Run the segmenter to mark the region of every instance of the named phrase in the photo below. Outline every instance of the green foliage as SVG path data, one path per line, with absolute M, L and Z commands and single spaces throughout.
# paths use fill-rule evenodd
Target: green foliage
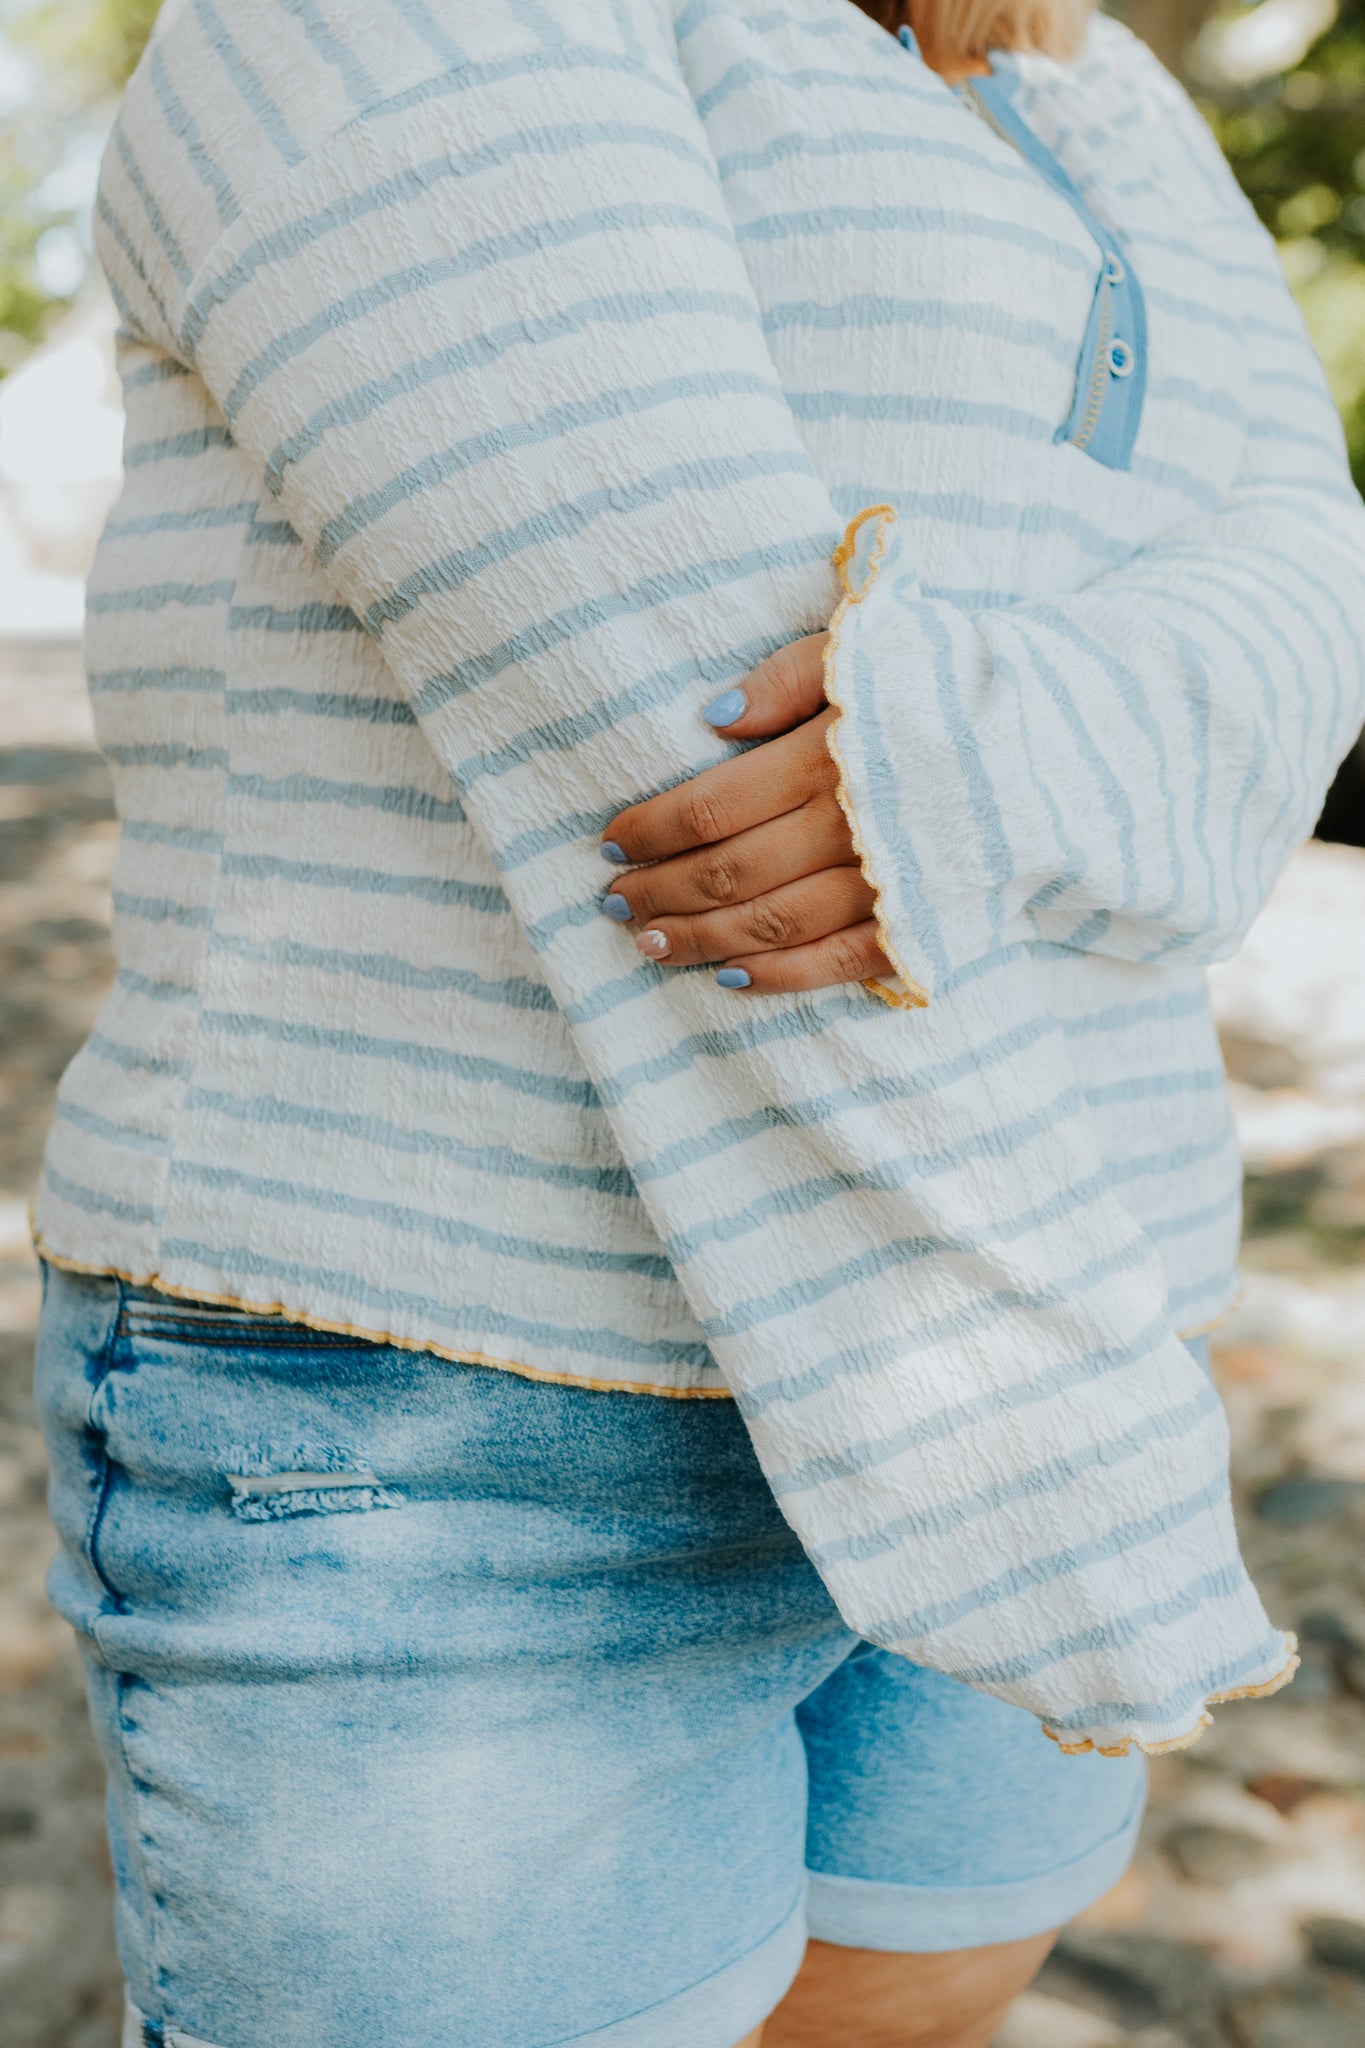
M 1205 106 L 1239 179 L 1267 226 L 1275 233 L 1343 412 L 1357 481 L 1365 489 L 1365 0 L 1345 0 L 1336 23 L 1294 70 Z M 79 242 L 95 151 L 118 90 L 136 64 L 161 0 L 0 0 L 0 43 L 31 63 L 39 82 L 35 94 L 0 128 L 0 376 L 16 364 L 81 288 Z M 1148 9 L 1114 3 L 1154 34 L 1165 16 Z M 1207 11 L 1206 0 L 1190 0 L 1187 20 L 1192 31 Z
M 51 223 L 30 203 L 35 167 L 41 174 L 54 168 L 51 161 L 34 164 L 35 150 L 22 148 L 17 122 L 0 135 L 0 374 L 13 367 L 33 342 L 40 338 L 55 301 L 39 282 L 35 254 L 39 237 Z
M 136 66 L 159 10 L 160 0 L 41 0 L 17 13 L 8 31 L 13 41 L 63 77 L 68 91 L 84 104 L 99 100 L 122 86 Z
M 156 15 L 159 0 L 0 0 L 0 49 L 20 75 L 28 73 L 0 124 L 0 376 L 15 366 L 79 292 L 88 255 L 81 243 L 94 159 L 116 95 L 138 60 Z
M 1303 306 L 1344 418 L 1357 485 L 1365 490 L 1365 9 L 1360 0 L 1347 0 L 1336 21 L 1295 70 L 1206 109 L 1237 176 L 1265 224 L 1279 237 L 1286 270 Z

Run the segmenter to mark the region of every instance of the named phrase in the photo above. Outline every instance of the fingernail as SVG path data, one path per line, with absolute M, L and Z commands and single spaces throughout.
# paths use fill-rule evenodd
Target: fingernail
M 751 975 L 740 967 L 725 967 L 717 972 L 716 979 L 720 986 L 727 989 L 739 989 L 751 985 Z
M 606 840 L 600 843 L 600 853 L 602 858 L 614 865 L 630 865 L 630 858 L 616 841 Z
M 724 728 L 736 722 L 744 713 L 747 708 L 747 699 L 744 691 L 733 687 L 714 699 L 703 708 L 701 715 L 705 721 L 717 728 Z
M 601 911 L 607 917 L 619 923 L 630 921 L 633 913 L 627 900 L 620 894 L 613 892 L 606 894 L 601 903 Z
M 671 950 L 671 942 L 665 933 L 657 929 L 651 928 L 641 933 L 636 939 L 635 944 L 641 952 L 652 958 L 663 959 Z

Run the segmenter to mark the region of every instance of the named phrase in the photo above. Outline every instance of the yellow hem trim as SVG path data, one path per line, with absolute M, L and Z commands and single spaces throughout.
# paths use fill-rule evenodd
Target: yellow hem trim
M 172 1298 L 237 1309 L 329 1333 L 352 1336 L 378 1345 L 431 1354 L 450 1361 L 488 1367 L 534 1381 L 598 1391 L 632 1393 L 679 1400 L 733 1400 L 729 1388 L 680 1387 L 624 1380 L 607 1380 L 549 1371 L 475 1351 L 455 1350 L 425 1341 L 322 1318 L 279 1302 L 263 1303 L 236 1296 L 178 1287 L 154 1273 L 138 1274 L 105 1264 L 86 1263 L 54 1252 L 31 1223 L 34 1247 L 39 1257 L 54 1267 L 77 1273 L 117 1278 L 130 1285 L 149 1287 Z
M 1300 1665 L 1296 1637 L 1291 1633 L 1284 1633 L 1283 1638 L 1287 1653 L 1287 1662 L 1273 1678 L 1258 1684 L 1232 1688 L 1208 1695 L 1205 1710 L 1191 1729 L 1175 1737 L 1157 1743 L 1145 1743 L 1133 1737 L 1113 1746 L 1099 1745 L 1089 1738 L 1077 1743 L 1065 1742 L 1060 1735 L 1043 1723 L 1043 1732 L 1064 1754 L 1071 1755 L 1093 1752 L 1106 1757 L 1124 1757 L 1134 1747 L 1148 1756 L 1158 1756 L 1187 1748 L 1194 1744 L 1211 1724 L 1213 1716 L 1206 1709 L 1240 1699 L 1263 1698 L 1276 1693 L 1289 1683 Z
M 1231 1302 L 1222 1310 L 1200 1325 L 1188 1330 L 1178 1330 L 1177 1335 L 1184 1341 L 1189 1341 L 1211 1333 L 1226 1324 L 1242 1303 L 1246 1295 L 1245 1285 L 1239 1287 Z
M 103 1263 L 88 1263 L 57 1253 L 40 1237 L 30 1209 L 30 1233 L 36 1254 L 54 1267 L 78 1273 L 117 1278 L 131 1285 L 148 1286 L 172 1298 L 195 1300 L 277 1318 L 333 1334 L 353 1335 L 366 1341 L 401 1349 L 428 1352 L 454 1362 L 484 1365 L 545 1383 L 577 1386 L 593 1390 L 635 1392 L 676 1399 L 734 1399 L 729 1389 L 681 1388 L 644 1382 L 595 1379 L 584 1375 L 556 1374 L 543 1369 L 473 1351 L 458 1351 L 425 1341 L 320 1318 L 280 1303 L 260 1303 L 229 1295 L 215 1295 L 177 1287 L 153 1273 L 138 1274 Z M 1229 1319 L 1244 1295 L 1244 1288 L 1229 1307 L 1196 1329 L 1176 1332 L 1183 1342 L 1214 1331 Z M 917 1007 L 874 981 L 863 984 L 897 1007 Z
M 872 589 L 881 568 L 896 510 L 888 504 L 866 507 L 850 521 L 832 559 L 843 595 L 831 618 L 823 658 L 825 696 L 836 714 L 826 729 L 826 743 L 837 773 L 836 796 L 849 828 L 862 873 L 874 896 L 873 913 L 881 947 L 903 985 L 901 992 L 888 987 L 884 981 L 869 977 L 861 986 L 891 1006 L 900 1009 L 924 1009 L 930 1002 L 929 992 L 908 972 L 896 949 L 883 906 L 883 894 L 876 877 L 849 790 L 849 771 L 838 744 L 838 729 L 848 709 L 835 687 L 835 669 L 842 626 L 851 608 L 862 601 Z M 859 530 L 871 518 L 880 522 L 863 583 L 855 588 L 846 572 L 855 552 Z

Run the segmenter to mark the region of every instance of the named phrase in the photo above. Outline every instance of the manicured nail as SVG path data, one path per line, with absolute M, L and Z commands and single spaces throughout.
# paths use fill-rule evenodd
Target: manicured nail
M 644 930 L 636 939 L 635 944 L 642 953 L 654 959 L 661 959 L 667 956 L 671 950 L 671 942 L 665 933 L 655 928 Z
M 618 866 L 630 864 L 630 858 L 617 842 L 610 840 L 606 840 L 600 843 L 600 851 L 601 857 L 610 863 Z
M 733 687 L 714 699 L 703 708 L 701 715 L 703 719 L 714 727 L 721 728 L 730 726 L 742 716 L 747 708 L 747 699 L 744 691 Z
M 603 914 L 614 921 L 620 923 L 629 922 L 633 914 L 630 905 L 622 895 L 612 892 L 603 897 L 600 908 Z
M 727 989 L 738 989 L 751 985 L 751 975 L 740 967 L 725 967 L 717 972 L 716 979 L 720 986 Z

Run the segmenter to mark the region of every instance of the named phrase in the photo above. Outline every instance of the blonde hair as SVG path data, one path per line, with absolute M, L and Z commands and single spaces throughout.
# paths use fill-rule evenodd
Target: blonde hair
M 861 9 L 893 33 L 908 21 L 927 58 L 937 67 L 983 58 L 994 48 L 1034 51 L 1062 59 L 1074 56 L 1081 45 L 1092 9 L 1092 0 L 856 0 Z

